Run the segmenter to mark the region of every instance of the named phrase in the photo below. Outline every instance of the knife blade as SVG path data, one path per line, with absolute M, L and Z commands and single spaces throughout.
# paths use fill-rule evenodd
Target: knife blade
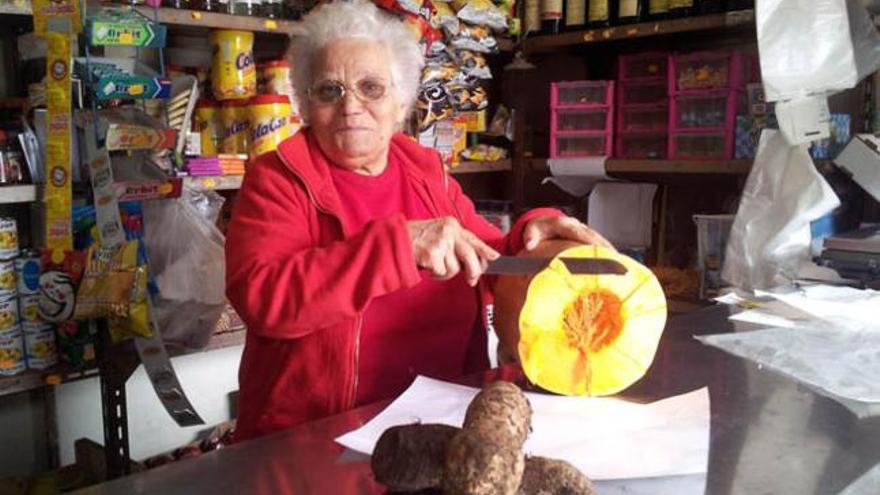
M 506 256 L 502 256 L 497 259 L 489 262 L 486 274 L 505 275 L 534 275 L 548 266 L 552 258 Z M 627 273 L 626 267 L 617 261 L 605 258 L 565 258 L 558 258 L 565 264 L 569 272 L 574 275 L 605 274 L 623 275 Z

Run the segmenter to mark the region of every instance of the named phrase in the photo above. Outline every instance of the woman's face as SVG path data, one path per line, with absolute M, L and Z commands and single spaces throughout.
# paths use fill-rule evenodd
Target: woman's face
M 355 171 L 372 174 L 381 173 L 387 162 L 387 152 L 391 137 L 403 119 L 405 110 L 393 85 L 389 62 L 391 55 L 386 47 L 378 42 L 361 39 L 340 39 L 331 42 L 318 52 L 313 60 L 311 90 L 308 100 L 311 129 L 321 149 L 336 165 Z M 333 96 L 338 94 L 342 86 L 342 97 L 334 100 Z

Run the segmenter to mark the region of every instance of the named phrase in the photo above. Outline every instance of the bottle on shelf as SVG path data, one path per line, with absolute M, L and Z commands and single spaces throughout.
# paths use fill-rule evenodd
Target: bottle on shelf
M 647 15 L 647 8 L 648 4 L 647 0 L 618 0 L 617 17 L 616 15 L 617 24 L 629 24 L 641 22 Z
M 563 17 L 564 0 L 541 0 L 541 34 L 559 34 Z
M 274 19 L 279 19 L 283 17 L 283 9 L 282 0 L 263 0 L 263 16 Z
M 564 29 L 570 31 L 578 30 L 585 28 L 587 13 L 587 4 L 590 0 L 565 0 L 565 4 Z
M 535 34 L 539 33 L 541 29 L 541 0 L 525 0 L 522 7 L 523 13 L 522 33 L 526 34 L 530 33 Z
M 648 18 L 651 20 L 662 20 L 668 18 L 669 14 L 669 0 L 648 0 Z
M 587 28 L 597 28 L 610 26 L 612 23 L 612 17 L 615 12 L 613 6 L 616 2 L 609 0 L 588 0 L 587 19 Z
M 724 0 L 698 0 L 697 10 L 699 14 L 719 13 L 725 11 L 725 4 Z
M 694 15 L 694 0 L 669 0 L 669 16 L 672 18 L 677 18 L 686 17 Z

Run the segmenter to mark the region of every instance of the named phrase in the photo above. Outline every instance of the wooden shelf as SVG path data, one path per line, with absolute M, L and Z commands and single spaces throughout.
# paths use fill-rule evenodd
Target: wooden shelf
M 193 176 L 184 178 L 184 185 L 205 190 L 236 190 L 241 188 L 244 176 L 242 175 L 225 175 L 223 176 Z
M 158 11 L 158 21 L 169 26 L 184 26 L 206 28 L 216 28 L 242 30 L 288 36 L 293 25 L 293 21 L 278 19 L 272 19 L 208 12 L 160 7 Z M 151 19 L 154 17 L 153 9 L 148 7 L 138 7 L 139 11 Z
M 21 392 L 38 389 L 47 386 L 97 376 L 98 372 L 98 368 L 92 368 L 81 370 L 75 369 L 68 365 L 62 363 L 45 370 L 38 371 L 34 370 L 29 370 L 20 374 L 12 376 L 0 376 L 0 396 L 9 395 Z
M 617 159 L 611 158 L 606 161 L 606 172 L 610 174 L 626 174 L 630 173 L 647 174 L 722 174 L 739 175 L 748 174 L 751 169 L 752 162 L 747 160 L 639 160 Z M 547 158 L 531 158 L 529 162 L 529 168 L 534 171 L 547 171 Z
M 0 204 L 6 204 L 32 202 L 38 200 L 39 194 L 37 186 L 32 184 L 23 184 L 19 185 L 0 186 Z
M 545 35 L 528 38 L 523 41 L 523 50 L 527 53 L 536 53 L 553 51 L 557 49 L 595 43 L 609 42 L 677 33 L 719 29 L 744 28 L 754 27 L 755 19 L 754 10 L 743 10 L 723 13 L 644 23 L 630 25 L 579 31 L 555 35 Z
M 512 169 L 511 160 L 502 160 L 489 162 L 469 161 L 463 161 L 458 165 L 450 169 L 450 173 L 455 174 L 490 172 L 507 171 Z
M 0 4 L 0 15 L 26 15 L 28 16 L 32 14 L 31 0 L 13 0 L 11 1 L 5 1 Z

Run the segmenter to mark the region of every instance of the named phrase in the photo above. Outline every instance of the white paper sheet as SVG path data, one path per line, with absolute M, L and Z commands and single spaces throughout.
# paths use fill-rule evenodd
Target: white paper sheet
M 590 192 L 596 183 L 605 180 L 609 180 L 605 171 L 605 163 L 608 157 L 600 156 L 598 157 L 568 158 L 562 159 L 548 159 L 547 163 L 552 177 L 543 178 L 542 184 L 553 183 L 567 193 L 573 196 L 582 196 Z
M 594 480 L 656 477 L 705 473 L 707 469 L 710 415 L 708 389 L 703 389 L 648 404 L 637 404 L 613 398 L 579 398 L 527 393 L 533 409 L 533 430 L 524 447 L 525 453 L 563 459 L 570 462 Z M 361 428 L 337 438 L 337 442 L 351 449 L 370 454 L 382 432 L 392 426 L 417 422 L 446 424 L 461 426 L 467 405 L 478 390 L 419 376 L 410 388 L 381 413 Z
M 633 247 L 650 247 L 653 215 L 653 201 L 657 188 L 657 184 L 649 184 L 614 182 L 601 182 L 596 184 L 589 196 L 588 211 L 588 224 L 616 246 Z
M 771 292 L 756 291 L 757 296 L 769 296 L 812 316 L 816 318 L 832 322 L 838 327 L 855 327 L 866 326 L 880 332 L 880 291 L 868 290 L 861 290 L 843 286 L 834 286 L 821 284 L 801 288 L 797 290 L 786 292 L 775 291 Z

